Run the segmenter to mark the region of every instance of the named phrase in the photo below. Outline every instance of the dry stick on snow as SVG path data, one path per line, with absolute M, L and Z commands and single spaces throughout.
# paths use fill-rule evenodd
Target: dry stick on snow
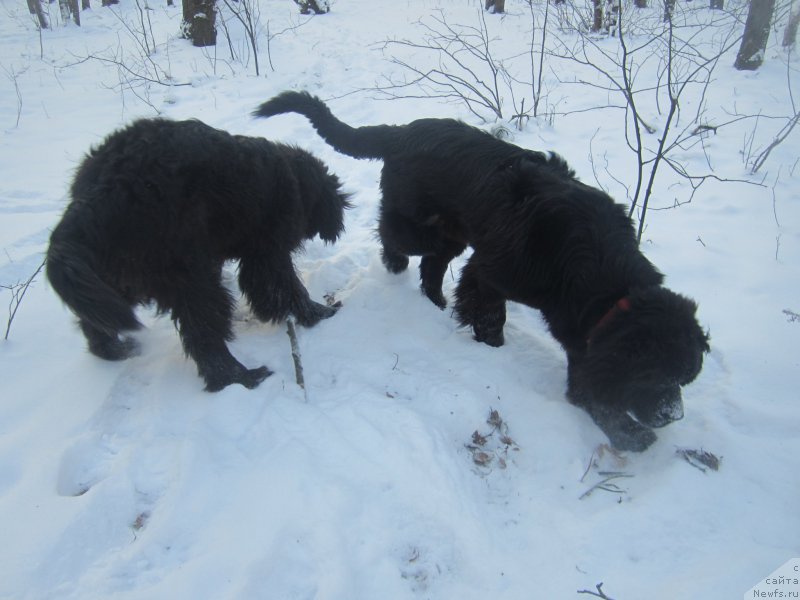
M 595 460 L 596 455 L 596 451 L 593 451 L 588 464 L 582 476 L 579 481 L 583 484 L 583 482 L 590 471 L 592 467 L 596 465 Z
M 610 482 L 616 479 L 623 478 L 632 478 L 634 475 L 618 472 L 599 472 L 599 475 L 604 476 L 604 478 L 590 488 L 579 497 L 579 501 L 588 496 L 597 489 L 601 489 L 609 492 L 622 494 L 626 492 L 615 484 Z
M 307 391 L 305 386 L 302 362 L 295 326 L 294 321 L 294 317 L 289 317 L 287 320 L 287 333 L 290 339 L 291 351 L 295 369 L 296 378 L 296 382 L 303 390 L 305 400 L 308 401 Z

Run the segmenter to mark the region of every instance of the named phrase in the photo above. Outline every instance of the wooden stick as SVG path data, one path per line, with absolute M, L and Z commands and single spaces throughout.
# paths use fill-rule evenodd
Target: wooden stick
M 305 401 L 308 402 L 308 397 L 305 385 L 302 361 L 294 321 L 294 317 L 289 317 L 287 320 L 287 333 L 290 339 L 291 351 L 295 369 L 296 383 L 303 389 Z

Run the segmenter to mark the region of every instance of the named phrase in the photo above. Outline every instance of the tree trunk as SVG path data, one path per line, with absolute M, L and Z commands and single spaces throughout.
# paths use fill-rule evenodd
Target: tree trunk
M 326 0 L 294 0 L 296 4 L 300 7 L 300 12 L 304 15 L 313 13 L 318 15 L 327 13 L 330 9 L 329 4 Z
M 798 26 L 800 26 L 800 2 L 797 2 L 792 9 L 788 22 L 784 31 L 784 34 L 782 42 L 782 46 L 786 48 L 791 46 L 795 43 L 798 30 Z
M 634 6 L 637 8 L 646 8 L 647 6 L 647 0 L 634 0 Z
M 667 23 L 671 20 L 674 13 L 675 5 L 677 0 L 665 0 L 665 8 L 663 18 L 663 22 Z
M 487 11 L 493 8 L 492 12 L 496 14 L 505 12 L 504 6 L 505 4 L 505 0 L 486 0 L 485 4 L 485 8 Z
M 59 0 L 59 6 L 62 19 L 65 23 L 71 19 L 73 20 L 76 25 L 80 26 L 80 13 L 78 0 Z
M 592 0 L 593 8 L 593 22 L 591 30 L 593 32 L 599 32 L 602 28 L 603 23 L 603 19 L 602 0 Z
M 40 0 L 27 0 L 28 6 L 30 13 L 36 15 L 36 16 L 40 29 L 48 29 L 49 25 Z
M 195 47 L 203 47 L 216 45 L 216 30 L 215 21 L 216 17 L 215 0 L 182 0 L 183 10 L 183 22 L 182 27 L 185 37 L 190 40 Z
M 724 6 L 724 0 L 710 0 L 710 5 L 709 5 L 711 9 L 722 10 L 723 10 Z
M 770 30 L 770 25 L 776 0 L 751 0 L 742 41 L 734 66 L 739 70 L 756 70 L 763 62 Z

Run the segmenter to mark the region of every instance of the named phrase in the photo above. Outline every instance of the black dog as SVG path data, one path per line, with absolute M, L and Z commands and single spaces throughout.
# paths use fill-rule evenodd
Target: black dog
M 291 253 L 314 235 L 333 243 L 343 230 L 343 210 L 349 206 L 338 180 L 318 159 L 303 150 L 257 138 L 231 135 L 196 121 L 152 120 L 141 120 L 113 134 L 87 156 L 79 168 L 71 188 L 71 202 L 53 232 L 47 256 L 47 275 L 54 289 L 77 316 L 91 352 L 104 359 L 120 360 L 138 353 L 136 341 L 122 333 L 142 327 L 132 310 L 136 304 L 154 302 L 161 313 L 171 311 L 187 355 L 194 359 L 209 391 L 216 391 L 235 382 L 252 389 L 272 373 L 266 366 L 248 370 L 235 359 L 225 343 L 233 338 L 231 323 L 234 299 L 221 283 L 221 270 L 225 260 L 239 259 L 239 285 L 257 317 L 263 321 L 280 321 L 292 313 L 301 325 L 311 326 L 334 313 L 335 309 L 312 301 L 294 269 Z
M 663 277 L 639 251 L 632 224 L 624 209 L 601 191 L 580 183 L 562 158 L 522 149 L 456 120 L 423 118 L 403 126 L 383 125 L 353 128 L 336 119 L 322 101 L 305 93 L 286 92 L 262 104 L 254 114 L 263 117 L 294 111 L 307 117 L 319 133 L 334 149 L 354 157 L 384 160 L 379 228 L 384 266 L 394 273 L 406 269 L 409 255 L 422 255 L 420 270 L 422 291 L 438 306 L 445 307 L 441 283 L 448 263 L 469 245 L 475 250 L 462 271 L 456 291 L 455 313 L 462 324 L 472 327 L 476 339 L 494 346 L 502 346 L 506 299 L 538 308 L 568 355 L 568 398 L 588 412 L 616 448 L 642 451 L 657 438 L 652 430 L 684 416 L 680 389 L 698 376 L 709 341 L 695 319 L 695 303 L 661 286 Z

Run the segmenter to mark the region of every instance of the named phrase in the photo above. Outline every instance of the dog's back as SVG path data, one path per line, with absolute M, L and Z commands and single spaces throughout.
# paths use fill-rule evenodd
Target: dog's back
M 524 149 L 500 139 L 487 132 L 454 119 L 442 118 L 426 118 L 415 120 L 405 125 L 384 125 L 353 127 L 337 119 L 323 101 L 307 92 L 286 91 L 261 104 L 253 114 L 258 117 L 268 117 L 288 113 L 296 113 L 305 116 L 323 139 L 341 153 L 357 158 L 378 159 L 385 161 L 384 178 L 392 177 L 393 172 L 409 184 L 415 179 L 429 189 L 427 195 L 441 197 L 452 194 L 461 198 L 467 190 L 480 191 L 497 170 L 509 168 L 521 161 L 530 161 L 547 165 L 565 177 L 573 177 L 574 173 L 561 157 Z M 438 182 L 447 188 L 437 192 L 429 188 Z

